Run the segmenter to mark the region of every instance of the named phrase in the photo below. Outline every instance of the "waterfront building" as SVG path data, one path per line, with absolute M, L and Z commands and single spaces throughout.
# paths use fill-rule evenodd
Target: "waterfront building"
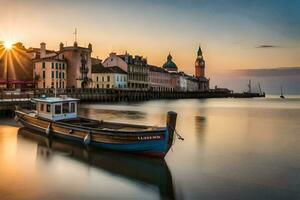
M 192 76 L 188 76 L 186 77 L 187 83 L 187 91 L 192 92 L 199 91 L 199 84 L 198 79 Z
M 199 47 L 197 53 L 197 57 L 195 63 L 195 77 L 197 78 L 198 82 L 198 90 L 201 91 L 205 91 L 209 90 L 209 78 L 208 80 L 205 76 L 205 61 L 203 57 L 203 53 L 201 48 L 199 44 Z
M 149 81 L 150 89 L 154 91 L 172 91 L 172 89 L 171 78 L 172 78 L 170 73 L 168 73 L 168 71 L 160 67 L 154 66 L 152 65 L 148 65 L 149 69 Z
M 40 48 L 32 48 L 28 51 L 31 55 L 31 58 L 34 62 L 34 66 L 35 70 L 34 75 L 35 79 L 44 77 L 42 68 L 44 65 L 47 73 L 48 67 L 46 67 L 51 65 L 50 69 L 52 70 L 52 63 L 54 63 L 54 78 L 53 80 L 52 72 L 45 76 L 45 80 L 42 79 L 38 81 L 38 87 L 41 88 L 56 88 L 84 88 L 91 87 L 92 83 L 91 78 L 91 66 L 92 60 L 91 58 L 92 46 L 90 43 L 87 48 L 78 46 L 77 42 L 75 41 L 73 46 L 66 46 L 65 48 L 63 43 L 60 43 L 59 47 L 59 51 L 50 50 L 46 49 L 46 43 L 42 42 L 40 45 Z M 56 71 L 56 62 L 58 66 L 65 66 L 63 70 Z M 63 76 L 59 76 L 60 73 L 64 74 L 64 78 L 59 78 Z M 47 79 L 49 75 L 51 80 L 51 81 Z M 59 86 L 61 81 L 61 87 Z M 55 74 L 58 73 L 58 76 Z
M 184 85 L 184 83 L 183 77 L 181 77 L 181 75 L 178 71 L 178 67 L 172 59 L 173 59 L 170 53 L 169 53 L 167 57 L 167 61 L 163 64 L 162 68 L 169 72 L 169 73 L 171 77 L 170 86 L 171 84 L 171 90 L 174 91 L 179 91 L 184 90 L 182 89 L 187 87 L 182 85 Z
M 147 59 L 146 59 L 141 56 L 136 55 L 134 57 L 126 52 L 124 55 L 118 55 L 115 53 L 111 53 L 108 58 L 104 59 L 103 66 L 106 67 L 117 66 L 127 72 L 128 76 L 128 86 L 129 88 L 142 89 L 148 89 L 149 87 L 149 69 L 147 63 Z
M 187 76 L 182 72 L 180 72 L 179 75 L 179 90 L 182 91 L 188 91 Z
M 200 45 L 197 52 L 197 57 L 195 63 L 195 75 L 197 78 L 200 77 L 205 77 L 205 59 L 204 61 L 202 50 Z
M 117 66 L 124 70 L 124 71 L 128 72 L 128 64 L 115 53 L 113 52 L 109 54 L 109 57 L 104 60 L 103 65 L 105 67 Z
M 100 63 L 98 64 L 92 65 L 91 75 L 92 79 L 92 87 L 95 88 L 126 88 L 127 86 L 127 72 L 117 66 L 105 67 Z
M 27 52 L 28 50 L 23 44 L 19 42 L 15 44 L 9 49 L 5 47 L 4 42 L 0 42 L 0 87 L 5 88 L 19 88 L 34 87 L 35 83 L 32 74 L 33 66 L 31 58 L 31 54 Z
M 60 48 L 59 52 L 63 55 L 63 59 L 66 59 L 68 67 L 67 70 L 67 87 L 70 88 L 87 88 L 92 86 L 91 72 L 92 61 L 91 60 L 92 46 L 90 43 L 87 48 L 78 46 L 77 42 L 75 41 L 73 46 L 68 46 L 64 47 L 63 43 L 60 43 Z
M 170 90 L 175 91 L 180 91 L 180 74 L 178 73 L 170 73 L 171 77 L 171 87 L 172 89 Z
M 52 50 L 46 50 L 46 43 L 41 42 L 39 49 L 35 48 L 31 48 L 29 52 L 32 54 L 33 62 L 33 76 L 38 88 L 66 88 L 67 82 L 67 62 L 66 60 L 60 52 L 50 51 Z
M 34 78 L 36 82 L 38 88 L 66 88 L 67 78 L 67 72 L 66 74 L 67 68 L 67 64 L 65 60 L 61 59 L 57 56 L 56 56 L 48 58 L 40 59 L 34 61 L 34 68 L 33 73 L 34 71 Z

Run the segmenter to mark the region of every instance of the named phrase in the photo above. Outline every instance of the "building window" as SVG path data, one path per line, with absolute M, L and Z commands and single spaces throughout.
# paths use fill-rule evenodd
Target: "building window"
M 43 82 L 43 88 L 45 88 L 45 82 Z
M 61 78 L 61 72 L 59 72 L 59 78 Z
M 69 103 L 63 103 L 63 113 L 69 113 Z
M 117 81 L 119 81 L 119 76 L 117 74 Z
M 64 72 L 62 72 L 62 77 L 64 80 Z
M 99 88 L 99 84 L 97 84 L 97 88 Z
M 65 88 L 64 86 L 64 82 L 62 82 L 62 87 Z
M 53 62 L 51 63 L 52 69 L 54 69 L 54 63 Z
M 54 71 L 52 71 L 51 77 L 53 80 L 54 76 Z
M 65 70 L 65 63 L 62 64 L 62 69 Z
M 61 63 L 59 63 L 59 69 L 61 69 Z
M 44 104 L 42 104 L 44 103 L 40 104 L 40 111 L 43 112 L 44 110 Z
M 107 83 L 106 88 L 110 88 L 110 85 L 108 84 Z
M 56 71 L 56 78 L 58 78 L 58 71 Z
M 57 70 L 58 68 L 58 63 L 55 63 L 56 67 Z
M 43 76 L 43 79 L 45 79 L 45 71 L 43 71 L 43 75 L 42 73 Z
M 110 79 L 110 76 L 107 76 L 107 80 L 109 83 Z
M 46 108 L 46 112 L 50 113 L 51 109 L 51 105 L 49 104 L 47 104 Z
M 96 79 L 97 81 L 98 83 L 98 75 Z
M 51 82 L 51 88 L 54 88 L 54 82 Z
M 62 109 L 61 105 L 55 105 L 55 114 L 61 114 L 61 107 Z
M 104 77 L 102 77 L 102 82 L 104 82 Z
M 73 113 L 75 113 L 75 103 L 71 103 L 71 108 L 70 112 Z
M 42 68 L 45 69 L 45 62 L 42 63 Z

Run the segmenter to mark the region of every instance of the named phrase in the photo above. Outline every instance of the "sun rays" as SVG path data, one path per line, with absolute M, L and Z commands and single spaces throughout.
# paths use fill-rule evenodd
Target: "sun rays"
M 14 44 L 10 41 L 5 41 L 7 42 L 1 42 L 0 45 L 0 80 L 11 81 L 15 80 L 18 76 L 26 77 L 30 73 L 32 73 L 28 70 L 28 66 L 30 58 L 29 58 L 25 48 L 23 47 L 21 43 L 18 43 Z

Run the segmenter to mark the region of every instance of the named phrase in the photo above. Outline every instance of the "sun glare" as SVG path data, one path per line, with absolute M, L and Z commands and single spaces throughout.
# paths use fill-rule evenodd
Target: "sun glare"
M 4 47 L 7 49 L 11 49 L 12 47 L 12 42 L 10 41 L 5 41 L 4 43 Z

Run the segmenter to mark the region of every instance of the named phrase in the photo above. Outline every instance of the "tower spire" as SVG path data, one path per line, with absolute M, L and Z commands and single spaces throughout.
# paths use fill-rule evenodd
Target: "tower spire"
M 202 52 L 201 45 L 199 42 L 199 46 L 197 54 L 198 58 L 200 56 L 202 56 Z

